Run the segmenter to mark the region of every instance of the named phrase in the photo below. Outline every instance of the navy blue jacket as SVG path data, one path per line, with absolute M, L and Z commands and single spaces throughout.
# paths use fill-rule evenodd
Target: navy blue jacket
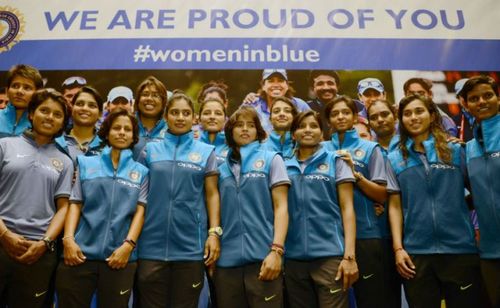
M 214 150 L 214 147 L 193 139 L 193 131 L 179 136 L 167 132 L 162 142 L 151 142 L 146 145 L 144 162 L 150 171 L 150 181 L 147 210 L 143 230 L 138 245 L 139 259 L 144 259 L 162 261 L 203 261 L 203 250 L 207 235 L 207 215 L 204 186 L 208 159 Z
M 289 227 L 286 242 L 286 257 L 291 259 L 306 260 L 324 257 L 344 255 L 344 235 L 343 224 L 336 186 L 336 155 L 321 148 L 316 152 L 302 173 L 296 156 L 285 162 L 288 174 L 292 183 L 288 193 L 289 219 Z
M 267 139 L 264 143 L 265 147 L 270 150 L 278 152 L 282 156 L 284 160 L 288 160 L 294 156 L 294 147 L 293 140 L 289 131 L 286 132 L 283 145 L 281 142 L 281 135 L 274 131 L 272 131 Z
M 343 142 L 341 145 L 338 137 L 338 133 L 333 134 L 331 141 L 326 141 L 321 144 L 329 151 L 345 150 L 349 151 L 353 159 L 356 171 L 362 173 L 365 178 L 370 178 L 369 164 L 371 156 L 374 150 L 380 146 L 377 143 L 361 139 L 355 130 L 353 129 L 345 132 Z M 382 238 L 381 231 L 372 201 L 355 185 L 354 188 L 354 206 L 356 214 L 356 239 L 363 239 Z M 377 182 L 386 182 L 385 177 L 380 179 L 373 179 Z
M 229 151 L 229 148 L 226 143 L 225 133 L 223 132 L 218 132 L 213 142 L 210 142 L 209 137 L 209 135 L 207 131 L 202 131 L 200 135 L 199 140 L 204 143 L 215 146 L 215 152 L 217 160 L 217 162 L 219 166 L 223 163 L 224 163 L 226 158 Z
M 27 128 L 31 128 L 31 124 L 29 120 L 27 111 L 26 110 L 16 124 L 16 110 L 15 106 L 9 103 L 6 108 L 0 111 L 0 138 L 12 136 L 18 136 L 22 134 Z
M 75 199 L 73 194 L 71 201 L 78 201 L 82 203 L 80 220 L 75 235 L 75 240 L 88 260 L 99 260 L 103 261 L 111 255 L 116 249 L 122 245 L 128 234 L 132 220 L 137 208 L 138 203 L 144 203 L 139 201 L 142 186 L 148 181 L 148 169 L 133 160 L 131 150 L 122 150 L 117 170 L 114 170 L 111 158 L 111 148 L 106 147 L 99 156 L 78 156 L 79 176 L 82 198 Z M 129 262 L 135 261 L 137 256 L 134 250 L 130 257 Z
M 466 148 L 467 154 L 467 165 L 474 203 L 477 212 L 481 234 L 480 247 L 479 247 L 481 258 L 490 259 L 500 259 L 500 241 L 498 238 L 500 234 L 500 130 L 500 115 L 495 116 L 482 121 L 480 126 L 475 131 L 476 138 L 469 141 Z M 482 134 L 482 143 L 480 141 L 479 134 Z
M 401 196 L 404 224 L 404 247 L 410 254 L 457 254 L 478 253 L 475 245 L 473 228 L 464 196 L 464 176 L 461 169 L 461 145 L 449 143 L 448 145 L 452 151 L 452 161 L 450 165 L 439 160 L 435 147 L 435 142 L 432 135 L 423 143 L 428 163 L 428 168 L 413 149 L 414 142 L 411 138 L 406 143 L 409 153 L 408 160 L 404 160 L 401 151 L 394 151 L 389 154 L 390 163 L 396 174 L 401 191 Z
M 225 163 L 218 167 L 220 172 L 219 181 L 219 189 L 221 197 L 221 222 L 224 232 L 221 239 L 221 254 L 217 264 L 221 267 L 229 267 L 240 266 L 255 262 L 261 262 L 268 254 L 273 241 L 274 229 L 274 214 L 271 189 L 269 183 L 270 167 L 276 152 L 266 150 L 259 142 L 256 141 L 240 148 L 241 160 L 240 178 L 238 184 L 231 169 L 229 160 L 231 156 L 231 150 Z

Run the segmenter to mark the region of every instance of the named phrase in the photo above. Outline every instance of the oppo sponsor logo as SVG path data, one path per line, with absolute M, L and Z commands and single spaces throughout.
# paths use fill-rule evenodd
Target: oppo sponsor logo
M 491 153 L 490 156 L 492 158 L 499 158 L 500 156 L 500 152 L 493 152 L 495 153 Z
M 119 179 L 118 178 L 117 183 L 133 188 L 139 189 L 140 187 L 140 185 L 131 183 L 121 179 Z
M 194 164 L 182 162 L 178 162 L 178 166 L 181 167 L 191 169 L 198 171 L 200 171 L 203 169 L 199 166 Z
M 330 180 L 330 178 L 326 176 L 320 175 L 307 175 L 306 174 L 305 179 L 310 180 L 318 180 L 325 181 L 329 182 Z
M 264 178 L 267 176 L 263 173 L 250 172 L 252 173 L 248 173 L 242 176 L 245 178 Z
M 443 164 L 431 164 L 430 167 L 434 169 L 456 169 L 456 167 L 454 166 Z

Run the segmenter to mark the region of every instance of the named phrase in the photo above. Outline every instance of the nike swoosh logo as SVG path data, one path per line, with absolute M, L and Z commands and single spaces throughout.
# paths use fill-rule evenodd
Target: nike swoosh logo
M 465 291 L 466 290 L 472 286 L 472 282 L 471 284 L 465 286 L 461 286 L 460 289 L 461 291 Z
M 192 286 L 194 288 L 196 288 L 201 285 L 201 282 L 194 284 L 193 282 Z
M 46 291 L 39 293 L 35 293 L 35 297 L 39 297 L 45 294 L 46 292 L 47 294 L 47 289 Z
M 340 292 L 342 289 L 340 288 L 338 289 L 330 289 L 330 293 L 333 294 Z
M 124 291 L 121 290 L 120 293 L 120 295 L 123 295 L 129 292 L 131 290 L 129 289 L 128 289 Z
M 276 297 L 276 294 L 274 294 L 274 295 L 267 297 L 266 297 L 263 299 L 267 302 Z
M 371 274 L 369 275 L 363 275 L 362 279 L 363 278 L 365 280 L 370 278 L 375 274 Z

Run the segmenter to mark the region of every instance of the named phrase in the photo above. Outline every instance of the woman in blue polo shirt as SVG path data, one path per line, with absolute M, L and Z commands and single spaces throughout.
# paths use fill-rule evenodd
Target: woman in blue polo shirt
M 388 154 L 398 182 L 401 193 L 389 195 L 389 213 L 397 270 L 404 279 L 406 297 L 411 307 L 439 307 L 443 296 L 448 307 L 473 307 L 478 304 L 479 276 L 479 261 L 474 239 L 474 233 L 464 195 L 465 164 L 463 150 L 460 145 L 447 142 L 447 135 L 440 125 L 441 121 L 437 107 L 430 98 L 414 95 L 402 99 L 399 104 L 398 117 L 400 125 L 400 142 L 399 149 Z
M 285 266 L 286 270 L 285 281 L 289 307 L 348 307 L 348 288 L 357 280 L 358 272 L 355 256 L 355 215 L 353 205 L 353 184 L 355 178 L 349 165 L 332 152 L 327 152 L 320 144 L 323 132 L 321 117 L 315 111 L 305 111 L 296 117 L 290 130 L 297 145 L 296 155 L 286 162 L 288 174 L 292 182 L 288 195 L 290 220 L 286 245 Z
M 347 96 L 339 96 L 325 106 L 325 114 L 334 132 L 330 140 L 323 143 L 324 147 L 328 150 L 337 152 L 352 168 L 356 180 L 354 188 L 354 204 L 356 215 L 356 249 L 360 278 L 354 285 L 356 300 L 358 307 L 385 307 L 385 300 L 380 294 L 384 293 L 383 272 L 383 258 L 382 235 L 373 204 L 375 202 L 383 203 L 387 198 L 386 183 L 386 170 L 384 158 L 378 144 L 360 138 L 353 126 L 357 121 L 358 112 L 355 102 Z
M 68 118 L 65 99 L 61 94 L 53 90 L 46 89 L 36 92 L 32 97 L 27 109 L 32 128 L 25 131 L 21 136 L 2 138 L 0 144 L 0 303 L 5 303 L 10 307 L 42 307 L 47 296 L 50 295 L 49 282 L 57 264 L 57 255 L 55 251 L 55 241 L 64 226 L 73 175 L 73 165 L 70 158 L 57 149 L 53 139 L 62 133 Z
M 219 167 L 220 174 L 219 185 L 221 196 L 221 223 L 224 230 L 221 240 L 221 254 L 214 277 L 218 306 L 222 308 L 227 307 L 281 307 L 283 302 L 282 285 L 282 259 L 288 223 L 287 196 L 289 181 L 283 160 L 276 152 L 267 150 L 261 143 L 264 139 L 266 134 L 260 123 L 257 112 L 251 106 L 241 106 L 230 118 L 225 127 L 227 142 L 231 149 L 225 163 Z
M 97 301 L 99 307 L 127 307 L 133 284 L 137 256 L 134 251 L 143 223 L 148 187 L 148 169 L 133 160 L 131 150 L 138 139 L 138 128 L 136 119 L 123 109 L 109 115 L 103 123 L 98 135 L 108 145 L 99 156 L 86 157 L 78 156 L 78 176 L 73 188 L 70 207 L 66 220 L 63 240 L 64 248 L 64 263 L 60 264 L 57 271 L 56 285 L 59 307 L 89 307 L 95 290 L 97 293 Z
M 213 146 L 194 140 L 192 129 L 194 110 L 192 100 L 183 93 L 174 93 L 167 103 L 166 111 L 168 130 L 163 141 L 148 143 L 140 159 L 150 170 L 150 187 L 144 228 L 138 244 L 138 258 L 137 289 L 138 300 L 141 307 L 197 307 L 200 292 L 203 287 L 205 265 L 209 266 L 217 260 L 219 255 L 219 241 L 220 231 L 218 177 L 217 162 Z
M 297 108 L 289 98 L 282 96 L 272 99 L 270 119 L 273 129 L 269 134 L 267 139 L 264 144 L 269 150 L 278 152 L 286 160 L 292 158 L 294 154 L 294 144 L 291 136 L 290 129 L 294 118 L 298 113 Z

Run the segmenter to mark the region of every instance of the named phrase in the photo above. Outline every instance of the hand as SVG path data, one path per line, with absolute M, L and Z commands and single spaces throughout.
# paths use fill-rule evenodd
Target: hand
M 383 214 L 385 210 L 383 205 L 379 203 L 374 203 L 374 205 L 373 205 L 375 210 L 376 216 L 379 216 Z
M 452 136 L 448 136 L 447 141 L 448 142 L 450 142 L 454 144 L 459 144 L 463 146 L 464 144 L 465 146 L 465 142 L 459 138 Z
M 130 255 L 133 249 L 131 245 L 127 243 L 124 243 L 114 251 L 111 256 L 106 259 L 108 266 L 116 270 L 125 268 L 127 266 Z
M 351 154 L 346 150 L 337 150 L 336 153 L 339 157 L 347 163 L 351 169 L 353 173 L 355 172 L 354 165 Z
M 251 104 L 257 101 L 259 97 L 256 93 L 250 92 L 245 97 L 243 101 L 243 104 Z
M 335 280 L 337 281 L 343 278 L 343 290 L 345 291 L 350 287 L 357 281 L 359 277 L 359 273 L 357 263 L 355 260 L 346 260 L 344 259 L 340 262 Z
M 0 240 L 0 242 L 4 249 L 7 254 L 12 258 L 17 260 L 17 258 L 26 253 L 26 252 L 31 245 L 30 241 L 26 240 L 25 238 L 20 235 L 10 231 L 7 231 Z
M 277 278 L 281 272 L 282 258 L 279 254 L 274 251 L 271 251 L 266 257 L 263 261 L 261 266 L 259 275 L 258 279 L 264 281 L 269 280 L 273 280 Z
M 46 243 L 42 240 L 38 241 L 30 241 L 31 245 L 25 253 L 17 258 L 17 261 L 21 263 L 30 265 L 36 262 L 40 259 L 47 250 Z
M 416 269 L 410 257 L 404 249 L 399 249 L 395 251 L 395 253 L 396 269 L 403 278 L 408 279 L 414 278 L 414 277 L 416 273 L 415 269 Z
M 207 270 L 209 277 L 211 277 L 212 278 L 216 270 L 216 266 L 215 263 L 210 264 L 212 265 L 207 266 Z
M 85 262 L 86 258 L 81 249 L 78 245 L 73 238 L 66 238 L 63 240 L 64 250 L 64 263 L 69 266 L 75 266 L 81 264 Z
M 215 263 L 218 259 L 220 255 L 220 242 L 218 237 L 214 235 L 209 235 L 205 243 L 204 253 L 205 265 L 209 266 Z

